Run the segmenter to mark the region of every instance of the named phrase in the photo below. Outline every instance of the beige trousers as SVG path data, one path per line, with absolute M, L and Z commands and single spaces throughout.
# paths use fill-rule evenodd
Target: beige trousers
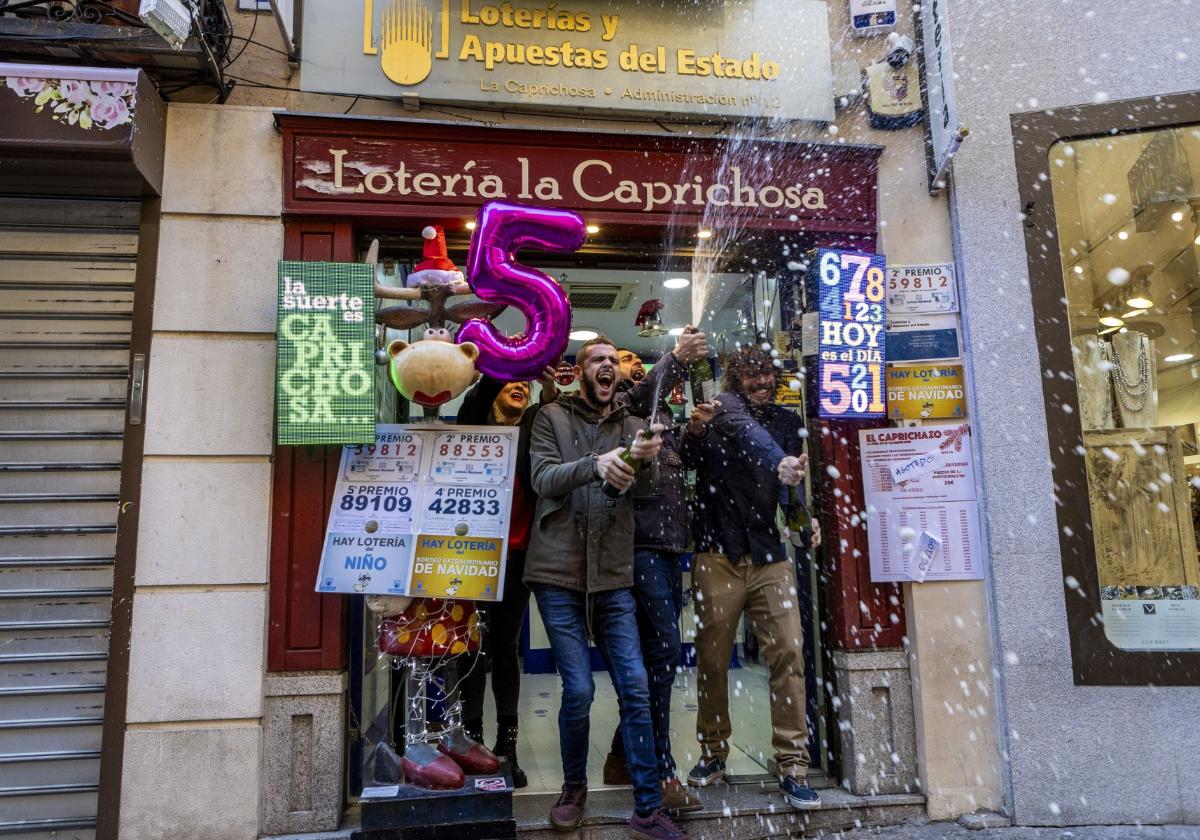
M 738 625 L 743 609 L 749 614 L 769 671 L 770 705 L 773 734 L 772 743 L 780 773 L 804 778 L 809 766 L 802 630 L 793 564 L 789 560 L 762 565 L 746 563 L 735 565 L 723 554 L 698 553 L 692 573 L 695 611 L 699 622 L 696 639 L 698 704 L 697 731 L 704 755 L 727 760 L 732 727 L 729 715 L 728 670 Z

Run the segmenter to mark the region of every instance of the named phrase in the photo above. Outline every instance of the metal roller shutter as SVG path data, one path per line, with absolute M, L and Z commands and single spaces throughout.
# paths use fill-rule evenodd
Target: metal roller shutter
M 139 206 L 136 202 L 0 197 L 0 640 L 0 834 L 36 838 L 93 838 L 96 813 L 114 555 L 136 259 Z

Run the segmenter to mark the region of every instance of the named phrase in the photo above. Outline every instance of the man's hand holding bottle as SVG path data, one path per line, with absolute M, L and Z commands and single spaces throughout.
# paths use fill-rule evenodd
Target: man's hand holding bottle
M 780 461 L 777 467 L 778 478 L 781 484 L 792 487 L 798 486 L 803 479 L 807 466 L 808 456 L 803 454 L 799 456 L 787 456 Z
M 695 404 L 688 420 L 688 431 L 693 435 L 698 437 L 704 435 L 708 424 L 713 418 L 721 406 L 719 400 L 713 400 Z
M 644 430 L 639 430 L 633 443 L 628 447 L 620 447 L 597 456 L 595 466 L 596 475 L 604 482 L 606 494 L 613 496 L 623 494 L 632 486 L 638 469 L 645 463 L 656 458 L 661 448 L 662 440 L 659 434 L 666 427 L 660 424 L 653 424 L 651 433 L 647 434 Z
M 707 336 L 693 325 L 687 325 L 683 333 L 677 337 L 676 345 L 671 352 L 680 363 L 688 365 L 701 359 L 707 359 L 708 355 Z

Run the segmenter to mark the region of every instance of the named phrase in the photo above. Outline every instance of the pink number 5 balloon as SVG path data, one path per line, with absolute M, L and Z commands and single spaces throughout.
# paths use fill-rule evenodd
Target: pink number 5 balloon
M 472 319 L 462 326 L 456 337 L 457 343 L 474 342 L 480 352 L 476 364 L 481 372 L 496 379 L 508 381 L 535 379 L 564 352 L 568 344 L 571 318 L 570 305 L 561 287 L 545 273 L 516 261 L 516 251 L 525 246 L 547 251 L 570 252 L 579 249 L 586 236 L 585 223 L 579 215 L 571 211 L 518 205 L 495 201 L 484 204 L 479 212 L 467 262 L 467 280 L 478 297 L 487 302 L 508 304 L 522 313 L 527 321 L 524 335 L 504 337 L 488 319 Z

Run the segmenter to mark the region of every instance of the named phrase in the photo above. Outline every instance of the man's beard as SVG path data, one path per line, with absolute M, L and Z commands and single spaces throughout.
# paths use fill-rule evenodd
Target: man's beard
M 585 400 L 590 403 L 597 406 L 604 406 L 611 403 L 615 394 L 615 388 L 610 388 L 608 396 L 606 400 L 602 400 L 598 395 L 593 381 L 586 376 L 581 379 L 581 387 Z

